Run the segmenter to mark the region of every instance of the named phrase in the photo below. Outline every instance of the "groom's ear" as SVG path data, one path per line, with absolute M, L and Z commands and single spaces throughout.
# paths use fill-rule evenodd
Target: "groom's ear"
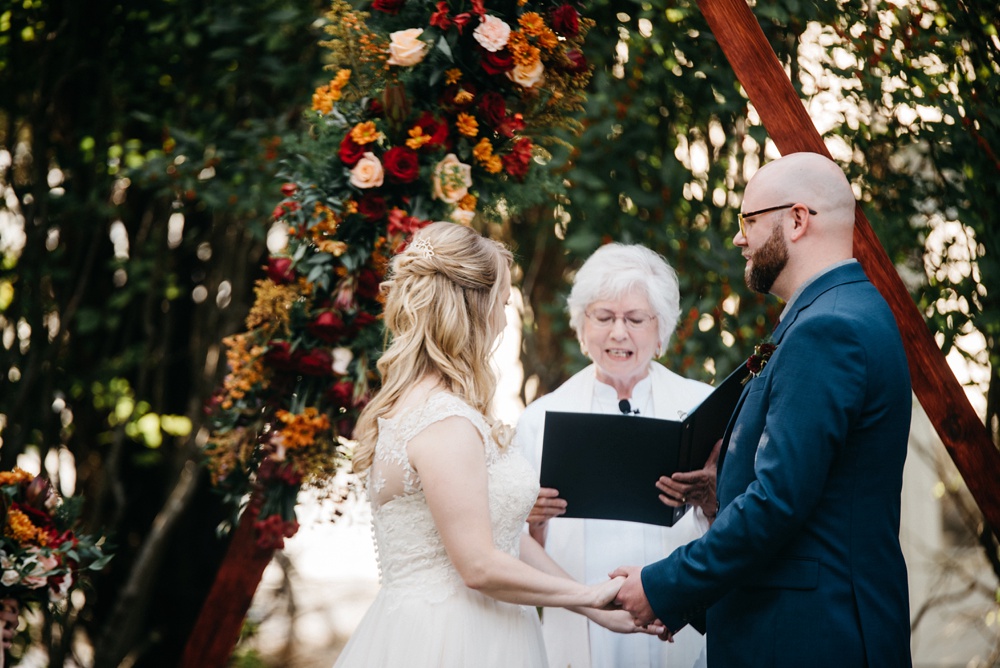
M 791 209 L 792 219 L 792 224 L 788 234 L 789 241 L 797 241 L 804 236 L 810 227 L 811 221 L 809 209 L 805 205 L 796 203 Z

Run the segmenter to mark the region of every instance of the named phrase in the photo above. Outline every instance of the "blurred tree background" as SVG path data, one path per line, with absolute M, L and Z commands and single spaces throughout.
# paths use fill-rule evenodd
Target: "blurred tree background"
M 277 174 L 287 141 L 306 132 L 300 116 L 315 86 L 326 80 L 319 47 L 324 1 L 18 0 L 0 9 L 0 360 L 0 467 L 9 468 L 23 455 L 35 458 L 64 489 L 86 494 L 88 527 L 111 532 L 119 555 L 72 608 L 36 621 L 14 652 L 45 651 L 49 666 L 64 666 L 75 651 L 82 663 L 97 666 L 173 666 L 225 545 L 214 534 L 226 514 L 195 463 L 205 404 L 223 371 L 220 339 L 240 328 L 264 259 L 273 206 L 282 198 Z M 679 272 L 683 318 L 664 362 L 684 374 L 710 380 L 733 369 L 769 331 L 780 306 L 745 290 L 742 259 L 732 245 L 743 186 L 757 165 L 777 155 L 693 1 L 597 0 L 582 7 L 595 21 L 586 55 L 596 68 L 581 137 L 566 137 L 568 149 L 554 156 L 570 188 L 559 201 L 492 228 L 515 247 L 524 299 L 526 399 L 551 389 L 584 363 L 562 311 L 571 271 L 599 245 L 610 240 L 643 243 L 662 253 Z M 988 425 L 997 441 L 1000 233 L 995 202 L 1000 174 L 1000 9 L 984 1 L 829 3 L 757 2 L 755 13 L 834 154 L 850 175 L 872 225 L 946 352 L 954 349 L 987 372 L 973 390 L 985 396 Z M 960 523 L 993 564 L 992 588 L 1000 571 L 996 538 L 957 483 L 941 475 Z

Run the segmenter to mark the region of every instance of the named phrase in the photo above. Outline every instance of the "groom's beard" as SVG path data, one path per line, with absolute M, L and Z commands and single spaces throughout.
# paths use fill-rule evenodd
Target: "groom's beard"
M 788 248 L 783 233 L 783 228 L 779 225 L 775 225 L 767 241 L 751 255 L 745 270 L 745 281 L 749 288 L 756 292 L 763 294 L 768 294 L 776 280 L 787 264 L 788 258 Z

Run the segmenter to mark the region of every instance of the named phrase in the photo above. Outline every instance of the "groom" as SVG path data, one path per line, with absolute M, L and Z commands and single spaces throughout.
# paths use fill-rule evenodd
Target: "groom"
M 646 568 L 622 567 L 611 575 L 628 575 L 617 600 L 642 625 L 659 618 L 670 632 L 707 621 L 707 654 L 711 668 L 738 666 L 910 667 L 907 578 L 898 538 L 901 482 L 910 422 L 911 394 L 907 363 L 893 314 L 852 256 L 855 201 L 851 187 L 837 164 L 815 153 L 794 153 L 767 164 L 747 183 L 736 243 L 746 260 L 745 280 L 752 290 L 778 296 L 787 302 L 770 342 L 776 346 L 768 359 L 766 353 L 750 361 L 760 372 L 747 383 L 724 439 L 718 470 L 720 513 L 707 535 Z

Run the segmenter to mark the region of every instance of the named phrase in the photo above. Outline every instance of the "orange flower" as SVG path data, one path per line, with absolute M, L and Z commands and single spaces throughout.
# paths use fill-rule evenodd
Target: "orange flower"
M 446 84 L 451 85 L 457 83 L 461 79 L 462 75 L 462 71 L 457 68 L 452 68 L 445 71 L 445 78 Z
M 457 204 L 457 208 L 467 211 L 475 211 L 478 202 L 478 198 L 471 194 L 466 194 Z
M 483 137 L 476 145 L 473 149 L 473 157 L 477 159 L 478 161 L 483 162 L 487 161 L 493 154 L 493 147 L 488 138 Z
M 417 150 L 430 141 L 431 141 L 432 137 L 423 133 L 423 129 L 419 126 L 413 126 L 408 132 L 409 138 L 405 142 L 408 147 L 414 150 Z
M 7 514 L 7 525 L 5 529 L 5 535 L 12 538 L 16 541 L 23 545 L 31 543 L 41 546 L 46 546 L 48 542 L 48 535 L 36 527 L 31 521 L 26 514 L 15 508 L 11 508 Z
M 559 42 L 557 35 L 550 29 L 546 28 L 538 37 L 538 44 L 547 51 L 551 52 L 558 46 Z
M 455 95 L 454 100 L 456 104 L 466 104 L 470 102 L 474 99 L 474 95 L 469 91 L 464 89 L 460 89 Z
M 543 31 L 547 29 L 543 18 L 536 12 L 525 12 L 519 19 L 519 24 L 524 34 L 528 36 L 536 37 L 541 35 Z
M 30 482 L 33 480 L 34 476 L 26 471 L 15 466 L 11 471 L 6 471 L 0 472 L 0 486 L 4 486 Z
M 514 65 L 528 68 L 532 67 L 540 58 L 540 50 L 529 43 L 526 36 L 520 32 L 513 31 L 510 36 L 508 47 L 510 49 Z
M 320 414 L 315 407 L 306 407 L 302 413 L 297 414 L 284 410 L 277 411 L 276 418 L 285 426 L 279 427 L 280 442 L 286 449 L 305 448 L 314 444 L 317 434 L 330 430 L 330 420 L 325 414 Z
M 459 113 L 456 122 L 456 127 L 461 134 L 470 137 L 475 137 L 478 133 L 478 123 L 474 117 L 465 113 Z
M 351 130 L 350 135 L 353 141 L 359 145 L 363 145 L 374 142 L 380 139 L 382 134 L 377 130 L 374 121 L 367 121 L 358 124 Z

